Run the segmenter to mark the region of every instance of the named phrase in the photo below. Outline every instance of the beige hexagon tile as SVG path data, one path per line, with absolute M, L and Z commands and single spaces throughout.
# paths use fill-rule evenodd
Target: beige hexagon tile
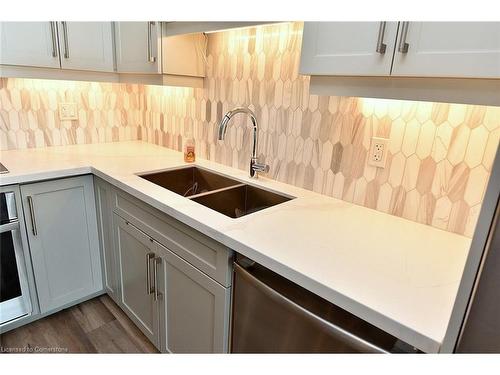
M 474 129 L 481 125 L 483 122 L 487 107 L 483 106 L 475 106 L 469 105 L 466 110 L 465 119 L 465 123 L 469 128 Z
M 335 175 L 334 181 L 333 183 L 332 196 L 338 199 L 342 199 L 342 194 L 343 192 L 345 179 L 342 173 L 338 173 L 336 174 Z
M 450 145 L 448 151 L 447 158 L 454 166 L 464 160 L 465 155 L 471 131 L 469 127 L 463 125 L 454 128 L 451 136 Z
M 420 196 L 420 200 L 416 220 L 419 222 L 427 225 L 431 225 L 433 218 L 436 203 L 436 199 L 432 193 L 429 192 Z
M 499 128 L 500 128 L 500 107 L 495 107 L 491 106 L 486 108 L 486 111 L 483 120 L 483 125 L 485 126 L 488 131 L 493 131 Z
M 432 221 L 432 225 L 438 228 L 447 230 L 451 211 L 452 203 L 447 196 L 445 196 L 437 199 L 433 217 Z
M 380 185 L 378 181 L 373 181 L 375 180 L 369 181 L 367 179 L 367 182 L 364 200 L 363 205 L 369 208 L 376 209 L 380 190 Z
M 436 163 L 433 158 L 429 156 L 422 161 L 420 165 L 417 178 L 416 187 L 420 194 L 425 194 L 431 191 L 432 183 L 434 176 L 436 168 Z
M 353 203 L 361 205 L 363 205 L 365 201 L 367 185 L 368 183 L 365 178 L 362 177 L 356 180 L 355 179 L 354 188 Z
M 471 168 L 475 167 L 481 163 L 484 155 L 484 151 L 488 140 L 489 133 L 486 128 L 481 126 L 473 129 L 471 133 L 468 146 L 466 151 L 465 160 L 466 164 Z
M 405 189 L 401 186 L 400 186 L 393 189 L 391 198 L 389 206 L 389 213 L 390 213 L 397 216 L 403 216 L 404 204 L 405 206 L 406 193 Z
M 451 202 L 454 203 L 464 198 L 465 189 L 467 185 L 470 172 L 470 170 L 463 161 L 461 164 L 454 166 L 448 183 L 448 188 L 446 192 Z
M 395 154 L 401 150 L 403 139 L 405 132 L 406 123 L 400 117 L 392 122 L 390 136 L 389 151 L 393 154 Z
M 393 189 L 391 185 L 387 183 L 386 183 L 382 185 L 381 186 L 379 190 L 377 202 L 376 207 L 377 210 L 387 213 L 389 213 Z
M 481 165 L 480 165 L 470 170 L 470 174 L 465 188 L 464 195 L 464 201 L 471 206 L 478 204 L 482 201 L 488 179 L 488 171 Z
M 492 171 L 491 170 L 496 153 L 499 146 L 500 138 L 500 128 L 497 128 L 489 134 L 489 136 L 484 153 L 484 157 L 483 158 L 482 163 L 488 171 Z
M 433 111 L 434 107 L 432 102 L 418 102 L 417 106 L 417 110 L 415 116 L 416 119 L 422 124 L 424 124 L 427 120 L 431 118 Z
M 431 119 L 435 125 L 439 126 L 440 125 L 448 119 L 450 105 L 446 103 L 434 103 L 432 109 L 431 115 Z
M 470 208 L 464 201 L 461 200 L 454 203 L 451 208 L 449 220 L 447 230 L 458 233 L 464 233 L 466 226 Z
M 402 153 L 397 153 L 399 154 L 393 155 L 388 182 L 390 183 L 392 187 L 396 187 L 400 185 L 402 180 L 405 169 L 407 159 L 405 157 Z
M 406 124 L 406 127 L 402 145 L 402 153 L 407 157 L 415 153 L 419 135 L 421 125 L 415 118 Z
M 324 192 L 323 191 L 323 186 L 325 174 L 325 172 L 318 168 L 319 169 L 315 169 L 314 173 L 313 190 L 314 191 L 320 193 Z
M 417 190 L 414 189 L 407 192 L 405 196 L 404 204 L 403 208 L 402 217 L 410 220 L 417 221 L 418 211 L 420 205 L 421 197 Z
M 333 187 L 335 175 L 329 168 L 325 173 L 324 183 L 323 190 L 323 194 L 331 196 L 333 195 Z
M 406 162 L 405 168 L 402 179 L 402 186 L 408 191 L 416 188 L 418 175 L 419 174 L 420 166 L 421 162 L 417 155 L 414 154 L 407 159 Z
M 449 183 L 453 171 L 453 167 L 449 161 L 445 159 L 436 164 L 436 168 L 433 179 L 431 189 L 432 194 L 437 198 L 441 198 L 441 197 L 446 195 L 449 188 Z
M 449 124 L 453 127 L 456 127 L 460 125 L 465 121 L 465 117 L 466 111 L 467 110 L 466 106 L 458 104 L 450 104 L 449 106 L 448 119 Z
M 420 130 L 420 134 L 418 140 L 416 151 L 417 156 L 422 160 L 426 157 L 431 153 L 435 135 L 436 129 L 435 123 L 430 120 L 426 120 L 422 125 Z

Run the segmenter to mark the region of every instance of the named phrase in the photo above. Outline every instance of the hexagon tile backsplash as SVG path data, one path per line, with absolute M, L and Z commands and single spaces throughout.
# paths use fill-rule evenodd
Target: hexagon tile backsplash
M 209 34 L 205 89 L 197 89 L 135 85 L 7 79 L 0 80 L 0 117 L 1 149 L 139 139 L 180 150 L 184 136 L 192 132 L 195 138 L 198 156 L 246 170 L 250 155 L 250 126 L 246 117 L 236 117 L 229 126 L 226 141 L 221 144 L 216 139 L 216 127 L 224 112 L 236 106 L 248 106 L 255 111 L 260 123 L 259 154 L 271 167 L 270 177 L 288 183 L 394 215 L 457 233 L 472 236 L 500 137 L 500 107 L 309 95 L 309 77 L 298 74 L 302 30 L 302 24 L 297 22 Z M 390 138 L 387 168 L 381 169 L 367 165 L 368 148 L 372 135 Z M 57 101 L 76 101 L 79 107 L 79 121 L 59 121 L 57 115 Z

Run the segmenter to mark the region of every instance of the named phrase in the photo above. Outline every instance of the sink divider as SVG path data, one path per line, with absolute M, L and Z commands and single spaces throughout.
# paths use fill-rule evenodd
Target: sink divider
M 209 195 L 228 190 L 235 189 L 246 185 L 248 184 L 242 183 L 238 183 L 238 184 L 218 189 L 205 192 L 194 195 L 189 196 L 185 197 L 191 200 L 196 198 Z

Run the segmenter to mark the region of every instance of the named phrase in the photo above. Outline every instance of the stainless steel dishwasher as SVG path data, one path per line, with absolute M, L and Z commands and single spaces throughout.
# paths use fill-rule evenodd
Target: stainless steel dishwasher
M 301 287 L 245 257 L 238 255 L 234 264 L 231 345 L 231 352 L 236 353 L 402 353 L 414 353 L 418 351 L 404 342 Z

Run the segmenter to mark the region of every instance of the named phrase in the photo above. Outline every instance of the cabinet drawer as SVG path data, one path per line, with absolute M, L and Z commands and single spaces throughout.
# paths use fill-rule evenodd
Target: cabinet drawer
M 114 189 L 113 196 L 113 211 L 136 226 L 150 236 L 179 256 L 227 288 L 231 283 L 231 277 L 230 268 L 232 252 L 221 244 L 172 218 L 160 211 L 122 191 Z

